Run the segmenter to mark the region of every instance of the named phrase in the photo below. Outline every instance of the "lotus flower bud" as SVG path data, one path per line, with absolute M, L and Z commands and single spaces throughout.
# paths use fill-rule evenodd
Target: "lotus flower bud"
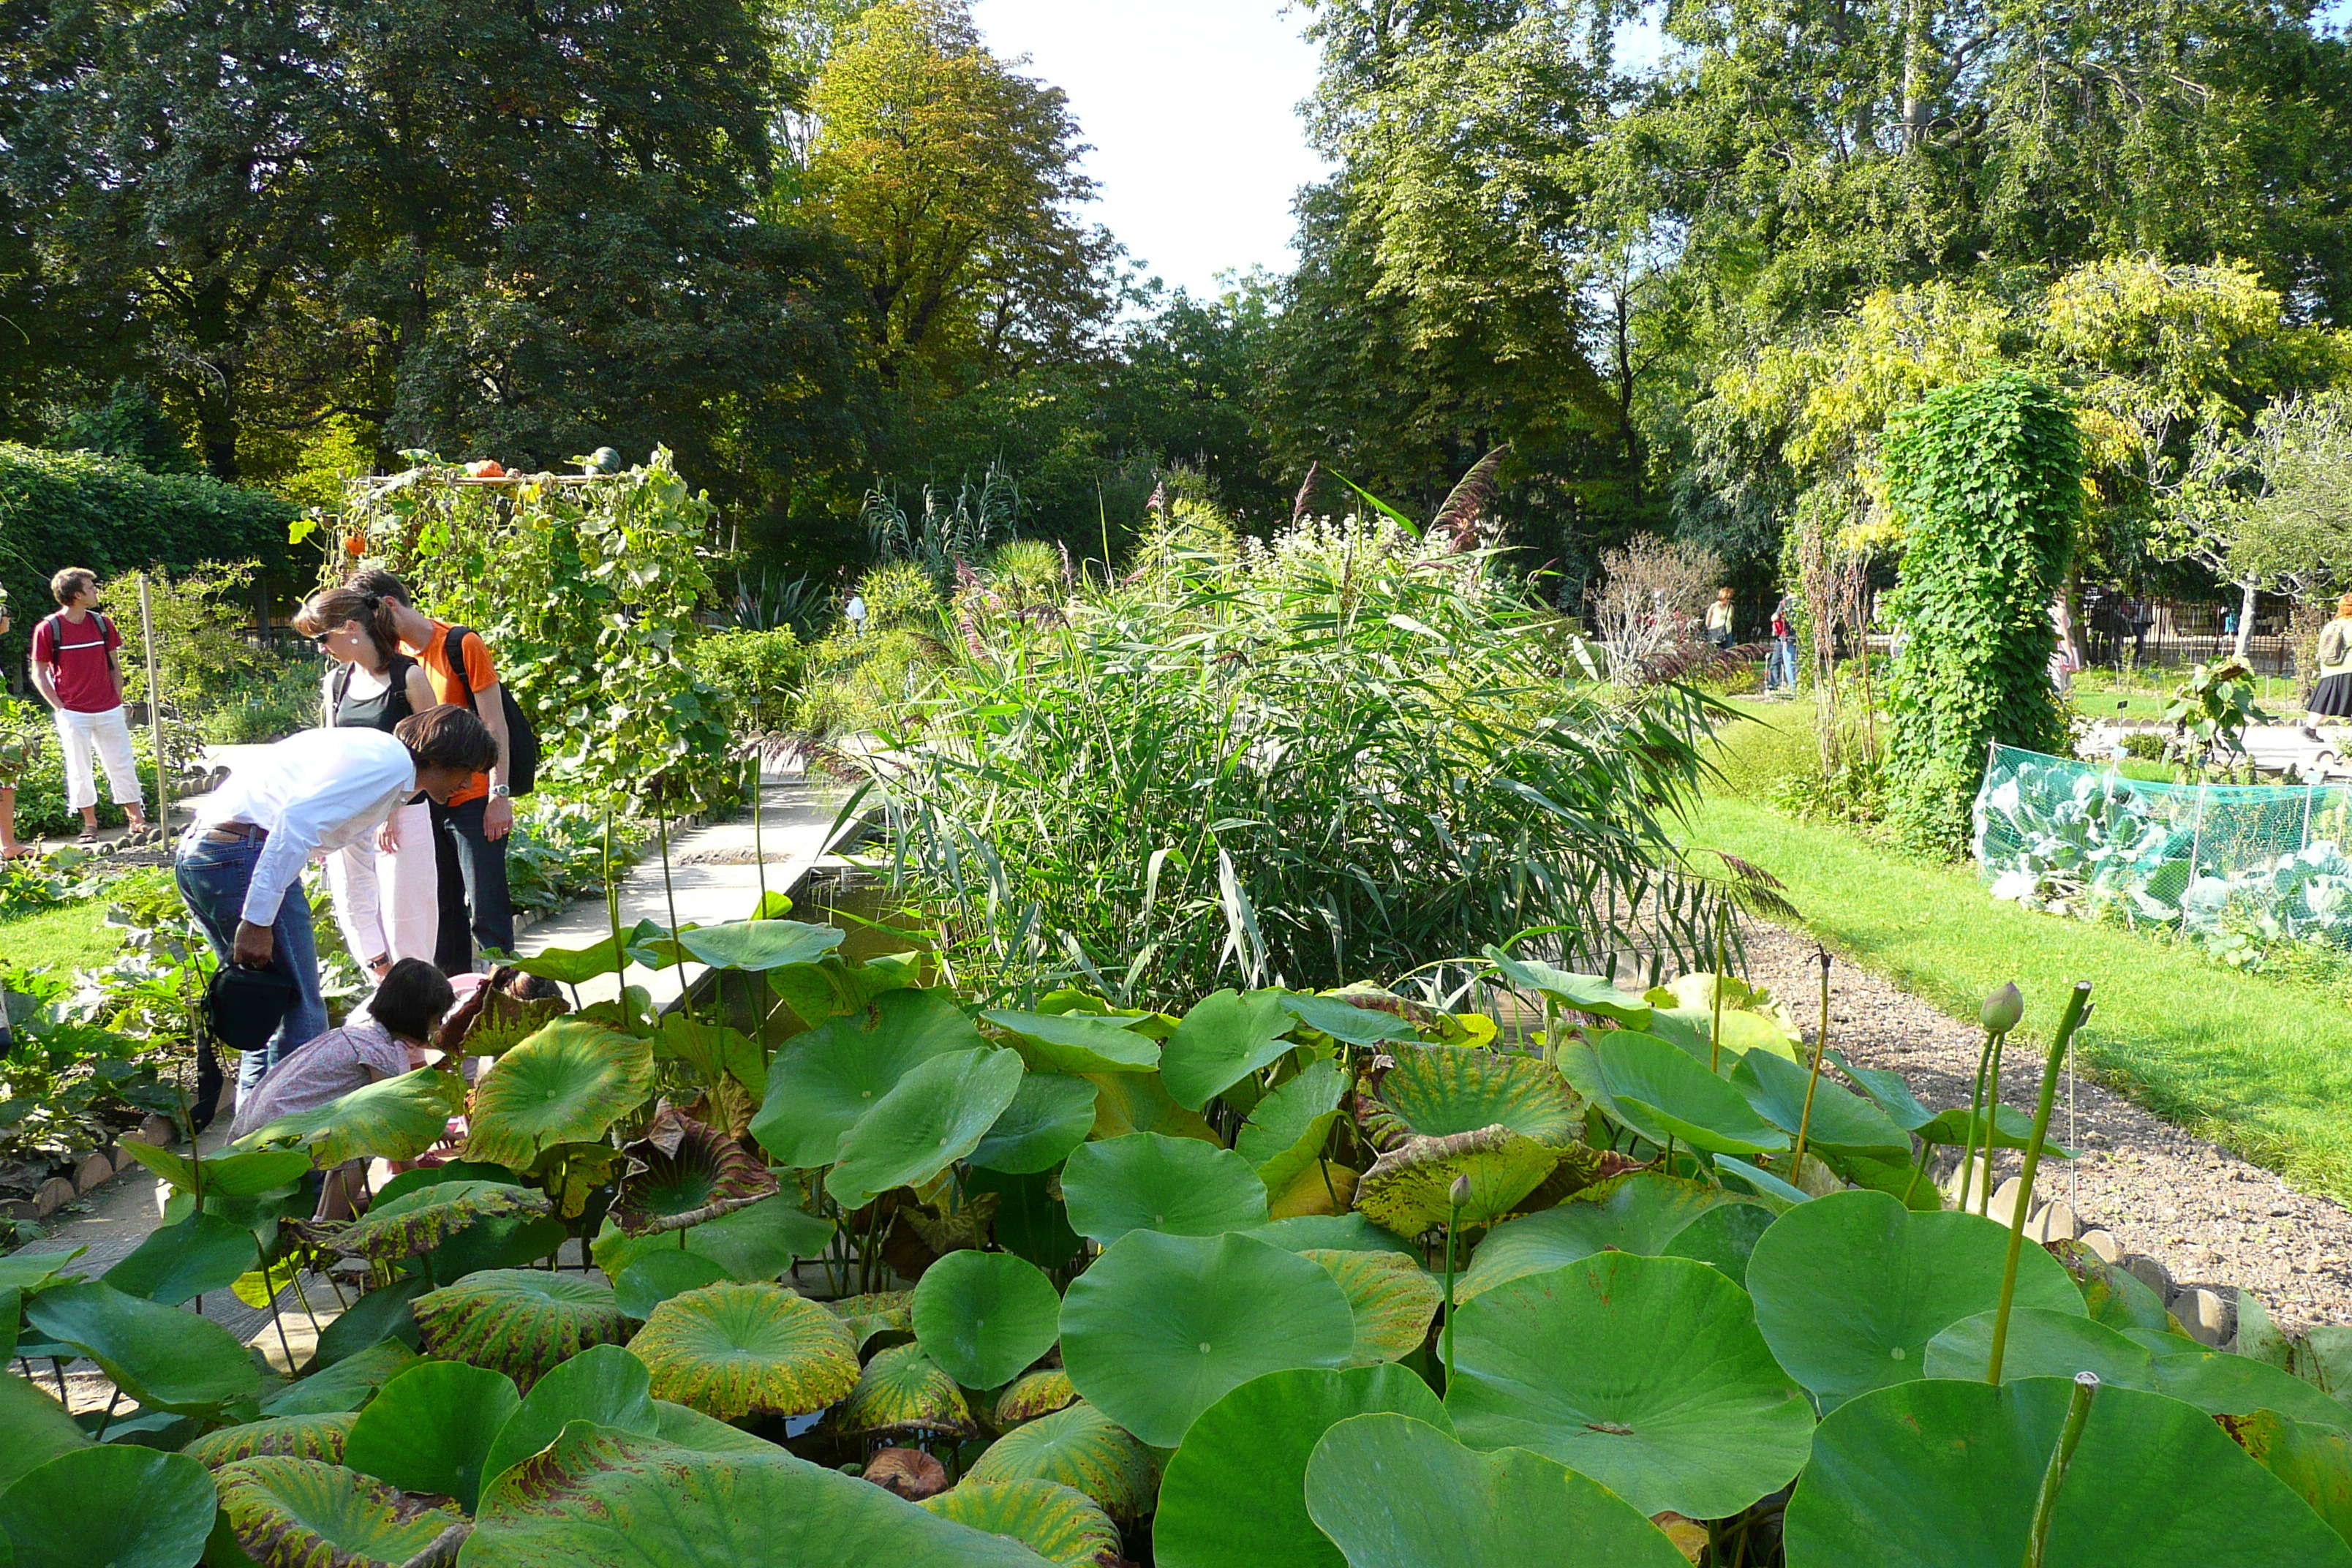
M 1465 1174 L 1455 1177 L 1449 1190 L 1449 1202 L 1456 1208 L 1466 1206 L 1471 1199 L 1471 1185 Z
M 1980 1012 L 1980 1024 L 1990 1034 L 2005 1035 L 2013 1030 L 2021 1019 L 2024 1003 L 2021 994 L 2013 983 L 2006 984 L 1987 998 Z

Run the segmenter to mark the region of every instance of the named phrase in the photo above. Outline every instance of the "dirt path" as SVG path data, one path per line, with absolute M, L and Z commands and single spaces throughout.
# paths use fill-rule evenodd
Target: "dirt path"
M 2352 1322 L 2352 1214 L 2329 1201 L 2295 1192 L 2275 1174 L 2186 1133 L 2084 1077 L 2074 1088 L 2072 1133 L 2063 1080 L 2052 1131 L 2083 1151 L 2074 1165 L 2045 1166 L 2037 1192 L 2069 1197 L 2084 1224 L 2112 1231 L 2123 1248 L 2161 1260 L 2182 1286 L 2209 1286 L 2226 1298 L 2231 1286 L 2253 1289 L 2284 1329 Z M 1957 1021 L 1882 977 L 1843 961 L 1832 969 L 1832 1041 L 1860 1066 L 1897 1069 L 1931 1109 L 1967 1105 L 1982 1037 L 1972 1024 Z M 1789 1000 L 1811 1038 L 1820 984 L 1813 942 L 1801 932 L 1759 924 L 1747 936 L 1750 976 Z M 2039 1067 L 2011 1052 L 2002 1075 L 2005 1102 L 2030 1108 L 2039 1090 Z M 2007 1154 L 1995 1180 L 2015 1173 L 2016 1156 Z

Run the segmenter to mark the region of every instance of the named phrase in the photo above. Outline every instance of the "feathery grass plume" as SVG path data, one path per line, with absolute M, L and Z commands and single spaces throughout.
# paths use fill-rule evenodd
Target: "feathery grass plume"
M 1426 531 L 1429 535 L 1448 540 L 1454 553 L 1474 550 L 1480 542 L 1480 523 L 1496 493 L 1500 465 L 1508 449 L 1508 443 L 1492 448 L 1467 470 L 1453 488 Z

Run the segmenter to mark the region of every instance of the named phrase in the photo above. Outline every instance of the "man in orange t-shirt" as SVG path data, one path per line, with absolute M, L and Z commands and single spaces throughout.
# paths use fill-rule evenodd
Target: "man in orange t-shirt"
M 514 821 L 509 787 L 509 742 L 497 670 L 483 639 L 468 628 L 457 640 L 462 672 L 449 659 L 451 626 L 415 610 L 405 584 L 389 572 L 372 570 L 354 574 L 347 585 L 391 605 L 403 652 L 419 660 L 439 701 L 470 708 L 499 744 L 499 762 L 488 774 L 479 774 L 433 812 L 440 888 L 440 924 L 435 962 L 445 973 L 455 976 L 474 967 L 474 948 L 510 955 L 515 939 L 506 860 L 507 840 Z

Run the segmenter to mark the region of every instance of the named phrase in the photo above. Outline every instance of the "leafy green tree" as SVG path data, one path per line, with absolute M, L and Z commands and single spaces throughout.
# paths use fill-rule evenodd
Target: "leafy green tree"
M 1106 273 L 1113 245 L 1106 232 L 1083 226 L 1070 209 L 1091 195 L 1094 185 L 1076 167 L 1083 148 L 1061 92 L 1023 75 L 985 49 L 960 0 L 894 0 L 866 12 L 829 60 L 810 98 L 818 128 L 805 179 L 815 205 L 847 247 L 864 298 L 864 332 L 884 385 L 898 390 L 932 379 L 955 389 L 974 375 L 1013 372 L 1087 348 L 1110 307 Z

